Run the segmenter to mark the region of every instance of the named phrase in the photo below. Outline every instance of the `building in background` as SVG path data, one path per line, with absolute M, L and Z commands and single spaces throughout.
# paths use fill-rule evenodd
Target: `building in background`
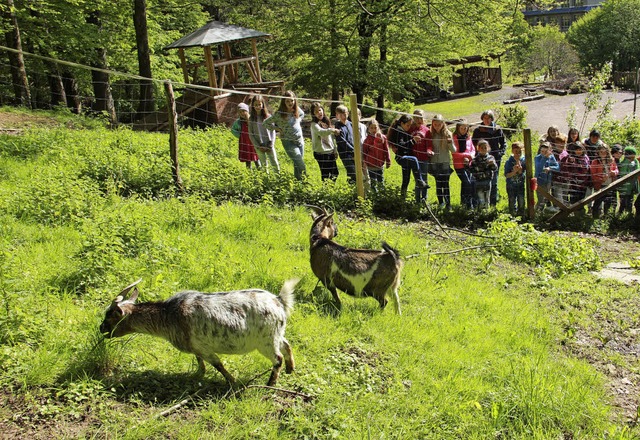
M 602 4 L 604 0 L 570 0 L 556 2 L 556 6 L 541 9 L 534 6 L 528 5 L 523 12 L 525 18 L 531 26 L 542 25 L 557 25 L 562 32 L 566 32 L 573 23 L 578 20 L 586 13 Z

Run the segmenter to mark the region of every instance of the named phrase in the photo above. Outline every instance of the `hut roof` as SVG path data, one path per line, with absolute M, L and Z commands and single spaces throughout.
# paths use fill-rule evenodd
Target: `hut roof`
M 214 45 L 247 39 L 271 37 L 271 35 L 263 32 L 217 21 L 210 21 L 205 25 L 193 32 L 166 46 L 165 49 L 174 49 L 201 46 L 201 47 Z

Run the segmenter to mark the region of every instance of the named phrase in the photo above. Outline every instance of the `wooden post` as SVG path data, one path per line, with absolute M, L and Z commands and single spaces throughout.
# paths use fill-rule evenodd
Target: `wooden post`
M 534 176 L 533 155 L 531 141 L 531 130 L 527 127 L 524 131 L 525 163 L 526 173 L 526 190 L 528 219 L 534 219 L 535 215 L 535 205 L 534 192 L 531 183 Z
M 356 182 L 357 192 L 359 197 L 365 198 L 364 186 L 363 181 L 362 156 L 361 141 L 360 136 L 358 111 L 356 94 L 350 94 L 350 106 L 351 120 L 353 128 L 354 140 L 354 156 L 356 172 Z
M 187 65 L 186 62 L 185 53 L 183 48 L 178 48 L 178 53 L 183 73 L 183 76 L 185 84 L 189 84 L 190 82 Z
M 170 81 L 166 81 L 164 84 L 167 97 L 167 102 L 169 130 L 169 138 L 170 154 L 172 166 L 172 174 L 175 187 L 179 192 L 183 192 L 183 184 L 180 176 L 178 156 L 178 122 L 175 99 L 172 85 Z
M 255 70 L 257 78 L 257 82 L 260 83 L 262 82 L 261 74 L 258 55 L 256 40 L 257 39 L 251 39 L 252 48 L 253 50 L 253 54 L 255 58 L 254 62 Z
M 228 75 L 229 83 L 236 83 L 238 79 L 238 74 L 236 65 L 232 64 L 229 64 Z M 227 60 L 232 60 L 232 54 L 230 44 L 225 42 L 223 46 L 224 53 Z
M 218 88 L 217 79 L 215 71 L 215 67 L 213 61 L 212 51 L 210 46 L 204 46 L 205 63 L 209 82 L 209 86 L 216 89 Z M 216 91 L 212 91 L 212 96 L 219 93 Z

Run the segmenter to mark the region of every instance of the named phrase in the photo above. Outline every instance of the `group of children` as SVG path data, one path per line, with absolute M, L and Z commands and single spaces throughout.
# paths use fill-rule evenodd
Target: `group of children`
M 390 151 L 395 153 L 395 162 L 402 167 L 401 193 L 405 198 L 412 174 L 415 182 L 415 200 L 420 203 L 427 199 L 427 178 L 430 173 L 434 177 L 438 202 L 443 209 L 451 208 L 450 177 L 454 170 L 460 180 L 460 203 L 469 209 L 495 206 L 498 199 L 497 183 L 506 146 L 504 132 L 495 123 L 494 113 L 489 109 L 481 114 L 482 123 L 471 132 L 469 124 L 464 120 L 457 122 L 453 133 L 449 130 L 442 115 L 436 114 L 428 127 L 424 111 L 419 109 L 412 115 L 400 115 L 384 133 L 375 118 L 358 126 L 365 181 L 376 192 L 384 183 L 384 169 L 392 166 Z M 618 177 L 626 175 L 640 167 L 634 147 L 614 145 L 611 149 L 600 140 L 600 134 L 595 130 L 582 142 L 577 129 L 571 129 L 566 137 L 553 125 L 541 139 L 534 165 L 538 197 L 536 209 L 557 210 L 544 195 L 549 194 L 567 205 L 577 202 L 593 192 L 607 187 Z M 252 97 L 250 105 L 241 102 L 238 107 L 238 117 L 231 129 L 239 140 L 239 159 L 250 167 L 254 164 L 257 168 L 268 165 L 276 170 L 280 169 L 275 149 L 275 132 L 279 132 L 284 149 L 293 162 L 295 178 L 302 179 L 306 174 L 304 159 L 304 141 L 301 124 L 304 114 L 293 91 L 286 91 L 275 115 L 270 114 L 265 101 L 259 94 Z M 313 155 L 319 166 L 322 180 L 336 180 L 339 174 L 337 160 L 342 162 L 349 181 L 354 183 L 356 174 L 354 129 L 346 106 L 340 104 L 335 111 L 335 123 L 329 118 L 320 102 L 313 102 L 311 106 L 311 135 Z M 510 214 L 520 215 L 524 214 L 526 176 L 523 143 L 513 142 L 511 155 L 503 166 Z M 590 208 L 595 217 L 616 208 L 619 193 L 619 211 L 633 211 L 634 196 L 638 191 L 638 179 L 633 179 L 619 187 L 618 191 L 596 200 Z
M 598 130 L 592 130 L 587 138 L 581 142 L 579 132 L 574 128 L 570 129 L 567 137 L 560 133 L 557 126 L 551 126 L 540 141 L 539 152 L 535 159 L 535 176 L 537 183 L 538 200 L 536 206 L 538 210 L 547 209 L 555 212 L 559 209 L 549 203 L 544 193 L 550 194 L 567 206 L 584 199 L 594 192 L 605 189 L 617 179 L 622 178 L 639 168 L 640 164 L 636 158 L 637 150 L 632 146 L 623 147 L 618 144 L 608 147 L 601 139 Z M 639 190 L 638 179 L 631 178 L 617 188 L 594 200 L 592 205 L 588 203 L 588 209 L 595 219 L 607 212 L 632 212 L 634 205 L 634 199 Z

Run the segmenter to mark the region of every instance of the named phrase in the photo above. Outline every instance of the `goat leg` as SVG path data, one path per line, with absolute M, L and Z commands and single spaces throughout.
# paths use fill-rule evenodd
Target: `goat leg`
M 291 347 L 286 338 L 281 345 L 281 347 L 284 351 L 285 370 L 287 374 L 291 374 L 295 368 L 295 364 Z
M 342 308 L 342 304 L 338 294 L 337 291 L 336 287 L 331 284 L 325 283 L 325 287 L 331 292 L 337 307 L 340 311 Z
M 228 383 L 232 386 L 234 385 L 235 381 L 234 377 L 228 372 L 217 355 L 213 354 L 209 354 L 206 360 L 215 367 L 217 371 L 221 373 Z
M 267 386 L 273 386 L 276 384 L 282 365 L 283 359 L 282 355 L 278 354 L 276 354 L 275 360 L 270 377 L 267 383 Z
M 198 369 L 197 376 L 201 378 L 204 377 L 206 370 L 206 366 L 204 360 L 201 356 L 197 355 L 196 354 L 196 358 L 198 363 Z

